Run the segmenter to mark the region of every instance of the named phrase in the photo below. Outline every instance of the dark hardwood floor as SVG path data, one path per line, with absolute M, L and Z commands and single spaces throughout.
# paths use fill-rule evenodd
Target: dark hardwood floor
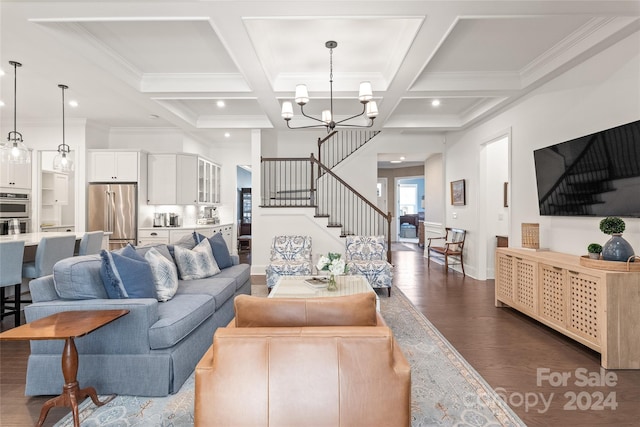
M 599 354 L 508 308 L 494 308 L 494 281 L 478 281 L 453 272 L 446 275 L 442 266 L 435 264 L 429 269 L 420 251 L 394 251 L 394 283 L 442 333 L 495 390 L 500 393 L 528 426 L 640 426 L 640 370 L 616 370 L 604 371 L 610 385 L 601 386 L 594 383 L 602 379 L 599 362 Z M 38 418 L 41 406 L 48 397 L 24 397 L 24 381 L 29 347 L 27 342 L 1 342 L 0 347 L 0 426 L 33 426 Z M 65 408 L 53 408 L 44 425 L 51 426 L 68 412 Z M 556 379 L 562 375 L 570 375 L 565 384 L 553 386 L 547 378 Z M 5 318 L 0 326 L 3 331 L 13 326 L 13 318 Z M 256 276 L 251 278 L 254 284 L 265 284 L 264 276 Z M 592 382 L 582 385 L 582 377 L 590 377 Z M 386 298 L 386 292 L 381 292 L 381 298 Z

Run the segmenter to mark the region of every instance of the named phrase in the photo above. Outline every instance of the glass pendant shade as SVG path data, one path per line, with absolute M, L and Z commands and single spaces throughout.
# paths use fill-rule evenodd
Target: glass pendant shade
M 74 163 L 67 152 L 59 151 L 57 155 L 54 157 L 53 166 L 54 170 L 62 172 L 72 172 L 74 169 Z
M 30 152 L 24 143 L 22 138 L 22 134 L 16 131 L 17 115 L 17 68 L 22 66 L 21 63 L 14 61 L 9 61 L 9 63 L 14 69 L 14 110 L 13 131 L 9 132 L 6 143 L 0 148 L 0 161 L 5 162 L 21 164 L 26 164 L 31 162 Z
M 19 164 L 26 164 L 31 162 L 30 153 L 27 147 L 22 141 L 20 133 L 11 132 L 8 138 L 8 142 L 3 145 L 1 151 L 2 151 L 0 155 L 2 162 L 7 162 Z M 12 133 L 15 135 L 12 137 Z
M 295 95 L 295 102 L 299 105 L 304 105 L 309 102 L 309 98 L 308 91 L 306 85 L 302 84 L 300 84 L 296 86 Z
M 283 101 L 281 115 L 285 120 L 290 120 L 293 116 L 293 110 L 292 103 L 289 101 L 285 101 L 284 103 Z
M 65 139 L 65 110 L 64 91 L 69 87 L 60 83 L 58 86 L 62 91 L 62 143 L 58 147 L 58 153 L 55 157 L 53 163 L 53 169 L 57 171 L 64 172 L 69 172 L 73 171 L 74 166 L 73 161 L 70 157 L 70 147 L 66 144 Z
M 359 100 L 363 103 L 365 103 L 369 101 L 373 98 L 372 90 L 372 86 L 370 82 L 368 81 L 364 81 L 360 83 L 359 94 Z

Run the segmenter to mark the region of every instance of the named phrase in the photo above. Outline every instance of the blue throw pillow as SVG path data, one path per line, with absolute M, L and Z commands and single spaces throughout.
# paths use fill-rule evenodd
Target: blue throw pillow
M 135 249 L 131 246 L 127 246 L 119 253 L 102 250 L 100 254 L 102 261 L 100 273 L 107 294 L 111 299 L 134 298 L 156 298 L 155 285 L 152 270 L 148 263 L 143 257 L 136 253 Z
M 233 265 L 233 261 L 230 254 L 224 238 L 220 232 L 216 233 L 211 238 L 207 238 L 201 234 L 194 232 L 194 240 L 198 243 L 206 238 L 209 241 L 214 257 L 220 269 L 231 267 Z

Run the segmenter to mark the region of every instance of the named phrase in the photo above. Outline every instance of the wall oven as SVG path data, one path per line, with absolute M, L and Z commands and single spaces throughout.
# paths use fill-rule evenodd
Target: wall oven
M 19 228 L 21 234 L 28 233 L 30 232 L 30 219 L 25 218 L 23 219 L 19 219 Z M 9 227 L 10 219 L 0 219 L 0 235 L 9 235 Z
M 28 193 L 6 192 L 0 191 L 0 219 L 17 218 L 29 218 L 31 205 L 30 194 Z

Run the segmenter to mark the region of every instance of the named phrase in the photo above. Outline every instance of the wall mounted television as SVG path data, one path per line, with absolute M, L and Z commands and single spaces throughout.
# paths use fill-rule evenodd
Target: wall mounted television
M 590 216 L 603 217 L 607 216 L 640 217 L 640 120 L 636 121 L 547 147 L 534 151 L 535 168 L 540 214 L 544 216 Z

